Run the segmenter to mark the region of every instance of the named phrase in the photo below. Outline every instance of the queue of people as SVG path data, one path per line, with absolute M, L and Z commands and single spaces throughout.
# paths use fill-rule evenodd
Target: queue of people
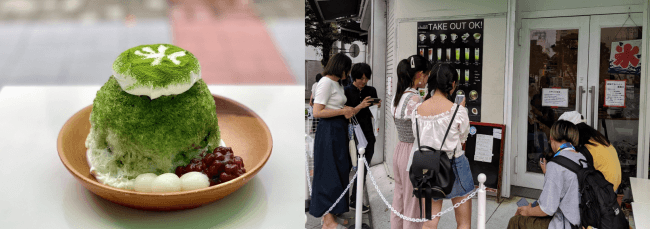
M 474 182 L 469 162 L 462 149 L 469 133 L 470 125 L 465 101 L 451 101 L 458 86 L 458 73 L 452 64 L 437 64 L 432 66 L 424 57 L 414 55 L 400 61 L 397 67 L 397 89 L 389 105 L 398 135 L 399 141 L 393 152 L 394 189 L 392 206 L 397 211 L 410 218 L 421 218 L 424 213 L 435 215 L 441 211 L 443 199 L 450 199 L 453 204 L 459 203 L 474 191 Z M 335 215 L 343 213 L 356 205 L 356 182 L 352 188 L 349 198 L 343 197 L 327 215 L 323 215 L 342 193 L 349 182 L 349 175 L 352 168 L 348 142 L 348 124 L 353 117 L 357 120 L 368 143 L 365 156 L 369 162 L 372 158 L 376 141 L 373 131 L 372 115 L 368 107 L 372 105 L 381 106 L 381 101 L 373 105 L 372 98 L 378 98 L 376 89 L 365 84 L 373 77 L 370 65 L 363 63 L 352 65 L 350 58 L 342 54 L 336 54 L 329 60 L 320 80 L 312 88 L 314 118 L 319 118 L 314 147 L 314 177 L 310 214 L 316 217 L 322 217 L 322 228 L 345 228 L 337 223 Z M 621 170 L 616 151 L 607 138 L 591 127 L 585 124 L 578 112 L 566 112 L 550 127 L 550 144 L 555 156 L 540 159 L 540 165 L 545 177 L 542 193 L 535 205 L 519 207 L 508 224 L 508 228 L 569 228 L 580 225 L 580 198 L 578 177 L 576 173 L 557 163 L 551 158 L 561 156 L 586 167 L 585 161 L 601 172 L 616 192 L 621 182 Z M 419 199 L 414 196 L 412 177 L 413 154 L 423 146 L 445 152 L 439 155 L 450 159 L 454 174 L 453 189 L 440 198 L 430 199 Z M 405 220 L 391 212 L 391 228 L 437 228 L 440 217 L 421 223 Z M 457 228 L 470 228 L 472 224 L 471 213 L 471 200 L 454 209 Z M 428 88 L 427 96 L 423 99 L 418 92 L 418 88 Z M 348 80 L 352 83 L 344 87 L 342 82 Z M 424 205 L 430 205 L 430 211 L 425 212 Z M 367 212 L 369 207 L 364 204 L 362 211 Z

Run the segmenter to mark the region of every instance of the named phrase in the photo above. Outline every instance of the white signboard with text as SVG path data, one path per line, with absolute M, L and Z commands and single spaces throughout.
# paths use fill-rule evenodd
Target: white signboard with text
M 605 89 L 604 102 L 603 107 L 625 107 L 626 84 L 626 80 L 605 80 Z
M 542 106 L 557 107 L 568 107 L 569 97 L 568 93 L 568 89 L 556 88 L 543 88 L 542 91 Z

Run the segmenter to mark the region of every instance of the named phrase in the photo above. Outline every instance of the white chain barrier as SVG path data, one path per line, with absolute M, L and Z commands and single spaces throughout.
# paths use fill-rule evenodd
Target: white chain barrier
M 428 221 L 428 219 L 424 218 L 413 218 L 403 215 L 393 208 L 388 202 L 384 196 L 381 192 L 373 176 L 368 163 L 367 160 L 363 160 L 369 176 L 373 184 L 379 195 L 383 201 L 391 211 L 399 217 L 403 219 L 408 221 L 420 223 Z M 473 191 L 465 198 L 459 202 L 448 208 L 436 214 L 431 217 L 433 219 L 437 217 L 440 217 L 458 207 L 474 197 L 479 190 L 485 191 L 485 187 L 481 188 L 478 188 Z M 323 215 L 327 215 L 338 203 L 348 191 L 354 181 L 357 177 L 358 173 L 355 174 L 348 185 L 345 189 L 343 193 L 339 196 L 335 202 Z M 312 193 L 312 188 L 310 178 L 307 159 L 305 165 L 307 181 L 309 187 L 310 197 Z
M 367 161 L 364 160 L 365 165 L 368 170 L 368 174 L 371 180 L 379 195 L 383 201 L 391 210 L 395 214 L 401 218 L 408 221 L 415 222 L 419 223 L 429 221 L 425 218 L 411 218 L 403 215 L 393 208 L 388 202 L 381 192 L 373 176 Z M 480 189 L 477 188 L 473 191 L 464 199 L 460 202 L 455 204 L 451 207 L 444 210 L 435 215 L 432 216 L 432 219 L 439 217 L 449 212 L 463 204 L 467 201 L 471 199 Z

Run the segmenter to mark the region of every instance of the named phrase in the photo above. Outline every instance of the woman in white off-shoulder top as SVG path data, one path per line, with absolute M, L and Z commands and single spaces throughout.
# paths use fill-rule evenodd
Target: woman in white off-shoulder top
M 419 137 L 420 145 L 425 145 L 439 150 L 448 127 L 451 122 L 451 127 L 442 148 L 450 159 L 454 159 L 452 166 L 456 172 L 456 180 L 451 191 L 444 199 L 451 199 L 453 204 L 458 203 L 474 190 L 474 183 L 468 161 L 462 149 L 462 144 L 466 141 L 469 131 L 469 116 L 463 100 L 460 105 L 451 102 L 451 96 L 458 84 L 458 74 L 453 65 L 447 64 L 438 64 L 432 68 L 427 84 L 429 90 L 436 90 L 429 94 L 423 103 L 416 105 L 415 110 L 411 115 L 413 132 L 416 133 L 416 124 L 419 129 Z M 454 210 L 458 228 L 470 228 L 471 222 L 471 199 Z M 434 215 L 440 212 L 442 207 L 442 201 L 434 200 L 432 204 L 432 214 Z M 424 228 L 436 228 L 440 217 L 438 217 L 424 223 Z M 412 162 L 413 153 L 418 149 L 415 143 L 411 151 L 411 156 L 407 170 Z M 457 106 L 458 110 L 454 120 L 452 117 Z

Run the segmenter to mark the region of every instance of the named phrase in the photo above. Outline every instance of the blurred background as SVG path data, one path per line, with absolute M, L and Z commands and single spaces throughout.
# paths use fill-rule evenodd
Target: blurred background
M 202 78 L 209 84 L 293 84 L 304 85 L 304 0 L 143 0 L 135 1 L 99 0 L 0 0 L 0 88 L 6 85 L 102 85 L 112 73 L 112 63 L 119 54 L 127 49 L 141 44 L 170 43 L 192 52 L 199 59 L 202 69 Z

